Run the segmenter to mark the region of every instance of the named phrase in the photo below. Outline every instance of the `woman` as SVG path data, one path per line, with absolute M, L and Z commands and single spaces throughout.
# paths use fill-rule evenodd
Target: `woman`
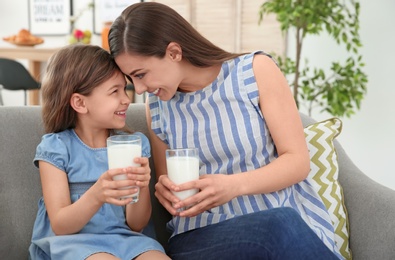
M 156 186 L 156 195 L 160 202 L 174 217 L 168 224 L 173 233 L 169 241 L 169 255 L 174 259 L 335 259 L 340 256 L 334 242 L 334 230 L 324 205 L 306 179 L 309 172 L 309 156 L 302 125 L 293 97 L 281 72 L 270 57 L 261 51 L 245 54 L 229 53 L 214 45 L 202 36 L 184 19 L 172 9 L 163 4 L 147 2 L 130 5 L 114 22 L 108 35 L 111 54 L 124 74 L 132 80 L 137 93 L 149 92 L 147 103 L 147 117 L 158 182 Z M 166 148 L 180 148 L 198 147 L 200 157 L 200 180 L 178 185 L 173 184 L 167 177 L 165 155 Z M 194 188 L 201 191 L 181 202 L 172 192 Z M 189 209 L 178 212 L 185 207 Z

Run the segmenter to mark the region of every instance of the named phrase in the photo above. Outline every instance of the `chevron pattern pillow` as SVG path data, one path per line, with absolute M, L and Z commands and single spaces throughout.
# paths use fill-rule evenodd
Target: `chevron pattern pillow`
M 335 231 L 335 241 L 344 259 L 352 259 L 351 252 L 349 246 L 349 226 L 347 212 L 345 207 L 342 188 L 338 180 L 338 165 L 337 154 L 335 150 L 333 142 L 334 138 L 340 134 L 342 127 L 342 123 L 340 119 L 336 118 L 331 118 L 320 122 L 318 122 L 305 127 L 304 131 L 310 155 L 311 165 L 311 169 L 308 177 L 311 183 L 315 188 L 322 199 L 330 215 Z

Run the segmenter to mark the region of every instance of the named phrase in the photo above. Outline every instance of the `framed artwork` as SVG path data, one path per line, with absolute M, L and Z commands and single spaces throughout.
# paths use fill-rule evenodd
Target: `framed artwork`
M 105 23 L 111 22 L 115 20 L 122 12 L 126 7 L 134 3 L 143 2 L 143 0 L 94 0 L 93 15 L 93 32 L 96 34 L 101 34 L 102 29 Z
M 35 35 L 67 35 L 70 31 L 70 18 L 72 7 L 72 0 L 28 0 L 28 5 L 29 27 L 30 32 Z

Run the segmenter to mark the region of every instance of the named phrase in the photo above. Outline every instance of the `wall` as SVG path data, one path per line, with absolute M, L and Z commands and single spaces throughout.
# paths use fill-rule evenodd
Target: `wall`
M 27 1 L 19 0 L 14 1 L 0 1 L 0 40 L 4 37 L 14 34 L 16 30 L 18 30 L 21 28 L 26 28 L 28 23 L 27 12 Z M 5 105 L 24 105 L 24 95 L 23 91 L 12 91 L 2 90 L 3 101 Z
M 251 50 L 263 49 L 268 52 L 285 53 L 285 42 L 277 23 L 274 15 L 266 15 L 262 23 L 258 24 L 259 17 L 257 11 L 263 0 L 219 0 L 215 1 L 207 0 L 157 0 L 160 2 L 171 6 L 193 25 L 200 32 L 215 44 L 229 51 L 236 52 L 248 52 Z M 4 26 L 0 28 L 0 36 L 6 36 L 14 34 L 21 28 L 28 28 L 28 0 L 17 0 L 12 3 L 4 1 L 0 3 L 0 22 L 7 24 L 17 17 L 16 23 L 11 23 L 13 26 Z M 85 10 L 76 23 L 75 28 L 84 30 L 88 29 L 93 30 L 93 12 L 90 10 L 86 11 L 86 7 L 90 0 L 73 0 L 73 11 L 74 15 L 81 14 L 81 10 Z M 23 100 L 22 91 L 17 92 L 5 91 L 4 96 L 4 101 L 5 105 L 23 105 Z M 98 35 L 93 35 L 92 44 L 100 44 L 100 40 Z M 136 101 L 140 101 L 144 100 L 144 95 L 140 96 L 136 94 Z M 58 37 L 45 37 L 48 41 Z M 60 37 L 62 42 L 66 42 L 66 37 Z M 20 4 L 20 8 L 16 8 L 17 3 Z
M 370 177 L 380 183 L 395 190 L 395 171 L 393 167 L 395 140 L 393 136 L 395 125 L 395 105 L 393 101 L 395 94 L 395 89 L 393 81 L 395 69 L 393 63 L 395 59 L 395 32 L 393 27 L 395 23 L 395 17 L 392 13 L 395 8 L 395 1 L 391 0 L 372 1 L 368 0 L 360 0 L 361 5 L 360 24 L 360 34 L 363 46 L 361 50 L 366 65 L 365 70 L 369 78 L 367 89 L 367 94 L 362 102 L 360 111 L 350 118 L 342 118 L 343 124 L 343 130 L 338 138 L 344 148 L 355 164 Z M 311 67 L 324 68 L 333 61 L 342 61 L 346 53 L 343 47 L 336 45 L 332 39 L 326 36 L 309 37 L 304 44 L 302 58 L 308 58 Z M 292 56 L 295 52 L 293 37 L 289 35 L 289 52 Z M 313 117 L 318 120 L 326 119 L 330 115 L 314 112 Z
M 392 161 L 395 154 L 392 150 L 395 146 L 395 139 L 392 135 L 392 129 L 395 128 L 394 105 L 392 99 L 395 95 L 395 88 L 391 80 L 394 73 L 395 47 L 395 32 L 393 28 L 395 17 L 391 14 L 395 7 L 395 0 L 382 0 L 378 2 L 366 0 L 360 0 L 361 6 L 361 15 L 360 20 L 362 41 L 364 45 L 362 49 L 362 54 L 367 65 L 365 70 L 369 76 L 368 93 L 363 101 L 361 110 L 355 115 L 349 119 L 343 118 L 343 131 L 338 138 L 349 155 L 356 165 L 370 177 L 380 183 L 395 190 L 395 176 Z M 210 12 L 211 17 L 215 18 L 215 12 L 207 6 L 221 5 L 223 11 L 223 7 L 232 4 L 242 9 L 240 13 L 247 12 L 238 18 L 243 20 L 243 24 L 250 23 L 250 26 L 239 27 L 239 35 L 244 41 L 244 46 L 241 39 L 234 38 L 232 44 L 225 47 L 231 50 L 253 50 L 258 47 L 267 50 L 268 37 L 273 38 L 264 25 L 256 26 L 256 16 L 248 14 L 258 7 L 261 1 L 254 0 L 246 1 L 237 0 L 225 1 L 204 1 L 204 6 L 200 0 L 163 0 L 159 2 L 171 3 L 193 22 L 201 21 L 206 12 Z M 27 0 L 15 0 L 13 1 L 0 1 L 0 37 L 8 36 L 28 26 L 27 9 Z M 309 58 L 311 66 L 325 67 L 327 63 L 336 59 L 341 60 L 345 53 L 326 36 L 308 38 L 303 49 L 303 55 Z M 5 93 L 8 104 L 23 104 L 23 93 Z M 88 14 L 80 20 L 79 25 L 92 28 L 92 16 Z M 89 0 L 78 0 L 74 7 L 78 8 L 86 4 Z M 330 116 L 325 114 L 314 114 L 313 117 L 318 120 L 324 119 Z M 294 52 L 293 47 L 292 37 L 289 37 L 289 53 Z M 195 5 L 201 3 L 200 9 L 191 9 L 189 5 Z M 222 39 L 213 36 L 215 44 Z M 274 45 L 281 45 L 282 41 L 274 41 Z M 211 32 L 222 31 L 219 29 L 212 29 Z M 223 33 L 217 33 L 221 37 L 227 35 Z M 217 21 L 213 26 L 221 26 Z M 206 35 L 211 39 L 209 30 Z M 197 24 L 198 28 L 204 24 Z M 197 17 L 192 20 L 193 14 Z M 218 18 L 222 16 L 218 12 Z

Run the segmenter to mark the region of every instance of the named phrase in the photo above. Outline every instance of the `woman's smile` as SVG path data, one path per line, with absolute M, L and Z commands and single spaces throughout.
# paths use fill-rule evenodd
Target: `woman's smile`
M 159 88 L 154 91 L 152 93 L 157 96 L 160 90 Z

